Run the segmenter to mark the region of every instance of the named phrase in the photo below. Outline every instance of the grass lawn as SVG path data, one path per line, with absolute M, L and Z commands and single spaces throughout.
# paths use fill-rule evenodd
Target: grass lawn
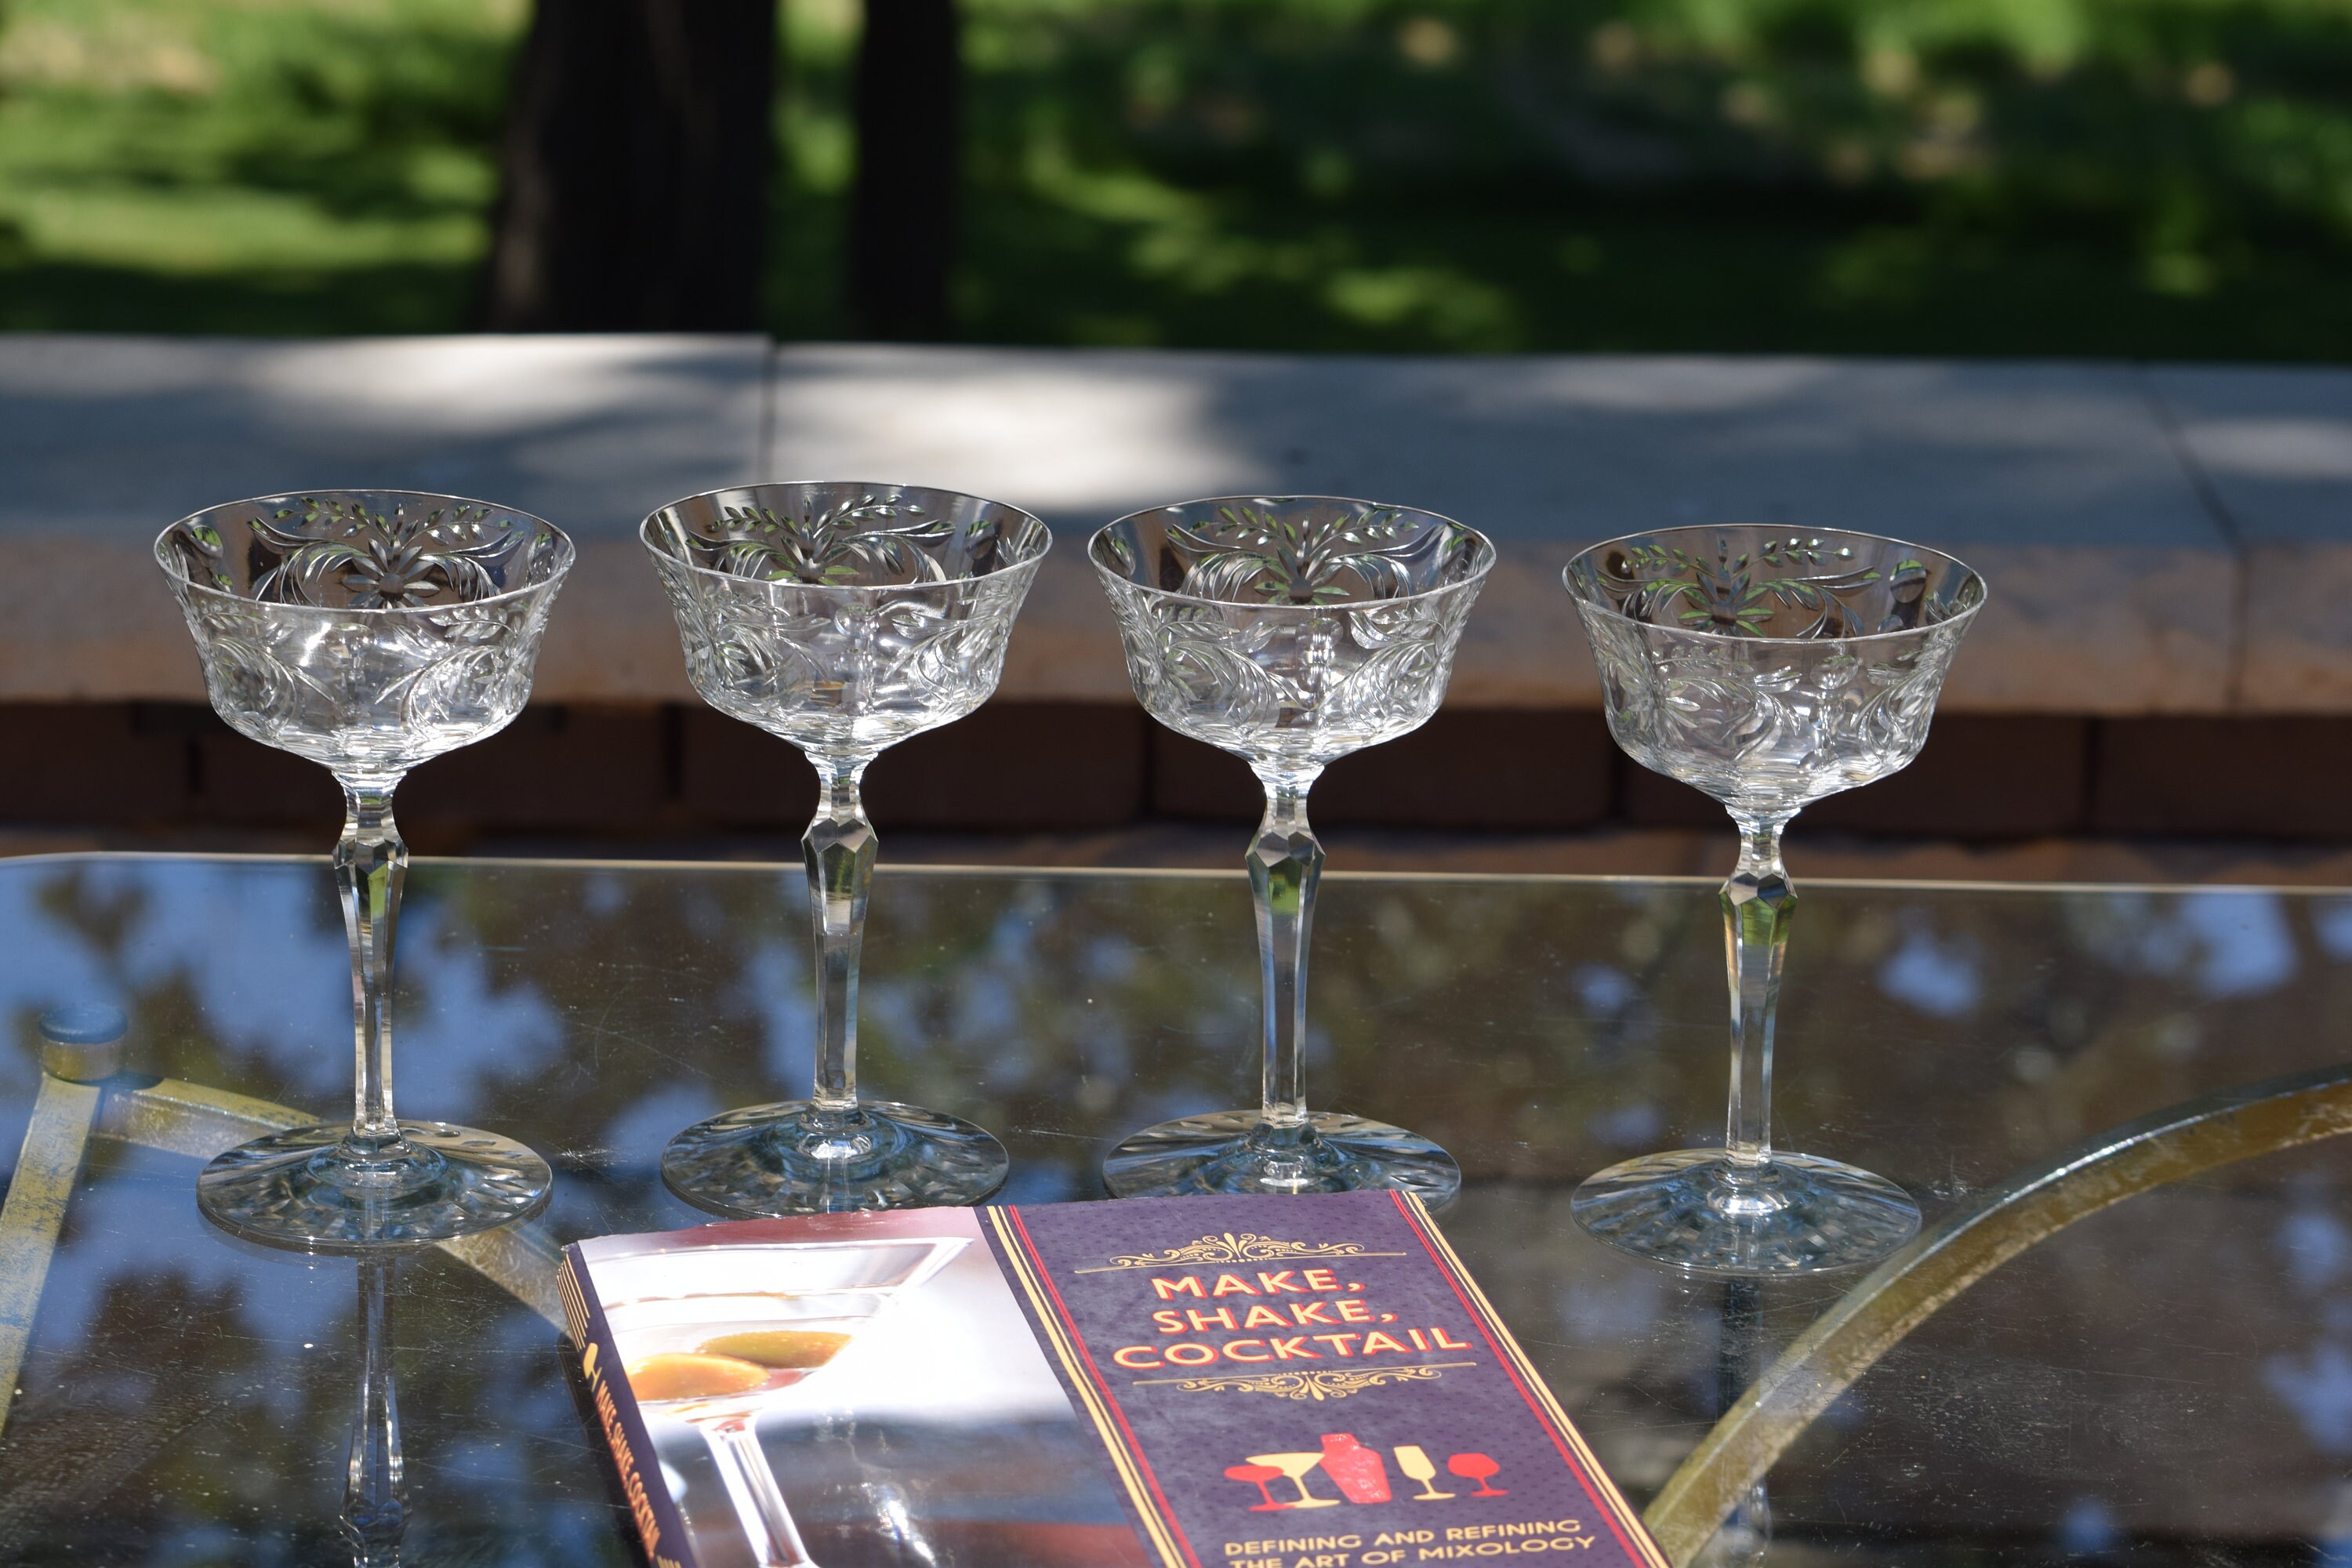
M 2352 0 L 966 0 L 967 196 L 957 235 L 959 333 L 973 341 L 1340 350 L 1689 349 L 2352 360 Z M 463 330 L 486 232 L 503 89 L 528 0 L 0 0 L 0 326 L 172 331 L 370 332 Z M 856 0 L 786 0 L 769 324 L 785 337 L 848 337 L 837 273 L 853 151 L 846 113 Z

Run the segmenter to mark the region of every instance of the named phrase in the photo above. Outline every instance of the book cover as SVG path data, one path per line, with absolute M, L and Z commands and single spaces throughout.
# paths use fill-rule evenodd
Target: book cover
M 649 1559 L 658 1568 L 1357 1568 L 1468 1561 L 1576 1562 L 1601 1568 L 1665 1568 L 1664 1561 L 1424 1211 L 1411 1196 L 1383 1192 L 1300 1197 L 1210 1197 L 804 1216 L 588 1241 L 567 1249 L 562 1289 L 581 1382 Z

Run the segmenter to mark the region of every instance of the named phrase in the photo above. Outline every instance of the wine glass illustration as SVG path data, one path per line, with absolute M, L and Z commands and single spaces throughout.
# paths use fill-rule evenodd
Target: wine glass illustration
M 1275 1466 L 1264 1464 L 1245 1464 L 1225 1468 L 1223 1473 L 1227 1479 L 1244 1483 L 1256 1485 L 1265 1500 L 1258 1505 L 1250 1505 L 1250 1511 L 1264 1511 L 1286 1510 L 1297 1505 L 1275 1500 L 1265 1483 L 1283 1475 L 1283 1471 Z
M 1726 805 L 1741 836 L 1738 865 L 1722 888 L 1731 1011 L 1730 1084 L 1725 1147 L 1652 1154 L 1601 1171 L 1577 1189 L 1570 1210 L 1586 1231 L 1626 1251 L 1685 1268 L 1733 1274 L 1778 1274 L 1868 1264 L 1903 1245 L 1920 1224 L 1916 1204 L 1895 1183 L 1844 1163 L 1772 1148 L 1770 1110 L 1775 1016 L 1795 892 L 1780 859 L 1782 831 L 1806 804 L 1903 769 L 1921 750 L 1949 665 L 1987 591 L 1980 576 L 1937 551 L 1868 534 L 1723 527 L 1675 529 L 1606 542 L 1575 556 L 1564 574 L 1600 667 L 1611 733 L 1637 763 L 1699 788 Z
M 811 1563 L 756 1432 L 758 1417 L 845 1352 L 887 1307 L 930 1279 L 968 1244 L 962 1237 L 667 1247 L 652 1237 L 645 1251 L 596 1254 L 591 1269 L 630 1388 L 646 1413 L 690 1426 L 707 1444 L 741 1527 L 762 1568 L 811 1568 Z
M 1499 1472 L 1500 1465 L 1489 1456 L 1475 1451 L 1452 1454 L 1447 1462 L 1447 1468 L 1453 1475 L 1478 1481 L 1478 1489 L 1467 1495 L 1474 1497 L 1497 1497 L 1508 1495 L 1507 1489 L 1496 1489 L 1491 1484 L 1491 1478 Z
M 215 1224 L 257 1243 L 350 1252 L 449 1239 L 526 1218 L 545 1204 L 553 1181 L 548 1164 L 524 1145 L 490 1132 L 394 1116 L 390 984 L 408 853 L 392 814 L 394 790 L 415 764 L 499 731 L 522 710 L 551 605 L 575 556 L 572 541 L 542 520 L 475 500 L 408 491 L 322 491 L 244 500 L 199 511 L 164 529 L 153 547 L 197 645 L 213 708 L 241 734 L 328 767 L 342 788 L 347 816 L 333 858 L 350 948 L 356 1056 L 354 1112 L 349 1124 L 300 1127 L 247 1143 L 215 1158 L 197 1177 L 198 1205 Z
M 1008 1159 L 996 1139 L 967 1121 L 915 1106 L 860 1100 L 855 1073 L 859 957 L 877 838 L 861 804 L 861 779 L 888 745 L 970 714 L 995 689 L 1014 618 L 1051 542 L 1044 524 L 1024 510 L 954 492 L 880 484 L 800 481 L 717 491 L 679 500 L 648 516 L 639 531 L 673 605 L 691 681 L 712 707 L 794 743 L 817 769 L 821 797 L 803 846 L 814 933 L 818 1050 L 810 1098 L 731 1110 L 679 1132 L 662 1154 L 663 1179 L 682 1199 L 730 1216 L 978 1202 L 1003 1181 Z
M 1423 1489 L 1412 1500 L 1442 1500 L 1454 1498 L 1456 1494 L 1435 1490 L 1433 1480 L 1439 1471 L 1422 1447 L 1408 1445 L 1394 1447 L 1393 1451 L 1402 1474 L 1421 1484 Z
M 1250 1465 L 1272 1467 L 1282 1478 L 1289 1480 L 1300 1494 L 1298 1499 L 1284 1505 L 1288 1508 L 1307 1509 L 1340 1506 L 1341 1499 L 1319 1497 L 1305 1486 L 1303 1477 L 1320 1464 L 1323 1457 L 1320 1451 L 1255 1455 L 1246 1457 Z
M 1301 1071 L 1309 937 L 1324 853 L 1306 816 L 1308 789 L 1331 761 L 1419 728 L 1441 703 L 1464 623 L 1496 557 L 1492 543 L 1474 530 L 1431 513 L 1342 499 L 1226 497 L 1158 508 L 1117 521 L 1094 535 L 1088 552 L 1120 623 L 1131 681 L 1143 706 L 1164 725 L 1244 758 L 1261 780 L 1266 808 L 1246 858 L 1255 907 L 1263 992 L 1260 1106 L 1184 1118 L 1132 1133 L 1105 1160 L 1104 1181 L 1116 1196 L 1214 1192 L 1289 1193 L 1402 1187 L 1441 1204 L 1460 1186 L 1454 1160 L 1433 1141 L 1388 1123 L 1307 1110 Z

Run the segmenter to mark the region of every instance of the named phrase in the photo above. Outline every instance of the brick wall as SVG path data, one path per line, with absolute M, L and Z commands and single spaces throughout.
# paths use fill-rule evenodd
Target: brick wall
M 1991 840 L 2083 834 L 2352 841 L 2344 783 L 2352 757 L 2352 718 L 2080 718 L 1958 714 L 1939 717 L 1920 759 L 1906 773 L 1812 807 L 1807 826 L 1860 834 Z M 799 826 L 814 809 L 814 775 L 789 745 L 698 706 L 535 704 L 506 732 L 421 767 L 400 795 L 399 816 L 419 847 L 458 848 L 480 835 L 545 834 L 649 841 Z M 868 809 L 886 828 L 1019 833 L 1103 830 L 1171 820 L 1241 820 L 1255 815 L 1256 787 L 1242 763 L 1164 730 L 1129 705 L 1002 701 L 887 752 L 867 779 Z M 205 827 L 314 829 L 337 818 L 334 787 L 323 770 L 238 736 L 200 704 L 0 704 L 0 827 L 173 831 Z M 1722 810 L 1696 793 L 1629 763 L 1591 711 L 1446 710 L 1420 731 L 1336 763 L 1314 793 L 1318 822 L 1444 831 L 1572 832 L 1606 827 L 1718 827 Z

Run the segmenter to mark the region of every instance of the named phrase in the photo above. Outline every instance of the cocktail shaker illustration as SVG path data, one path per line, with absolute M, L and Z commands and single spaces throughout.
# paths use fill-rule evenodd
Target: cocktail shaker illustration
M 1378 1450 L 1363 1447 L 1352 1434 L 1322 1434 L 1322 1467 L 1349 1502 L 1359 1504 L 1384 1503 L 1391 1500 L 1391 1490 L 1385 1465 Z

